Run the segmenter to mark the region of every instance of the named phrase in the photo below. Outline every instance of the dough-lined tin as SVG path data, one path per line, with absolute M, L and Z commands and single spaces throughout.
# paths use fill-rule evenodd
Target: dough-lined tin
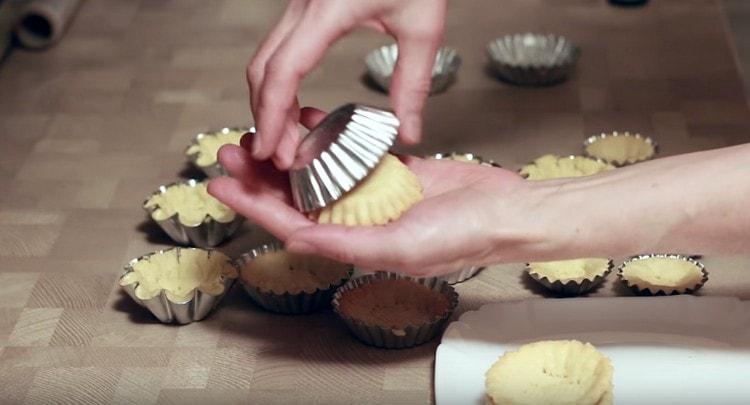
M 476 154 L 467 152 L 457 152 L 454 151 L 450 152 L 441 152 L 426 156 L 426 158 L 430 159 L 441 160 L 449 160 L 472 163 L 476 163 L 481 165 L 495 167 L 501 167 L 501 165 L 490 159 L 486 159 Z
M 444 325 L 455 309 L 458 303 L 458 294 L 453 287 L 446 282 L 437 278 L 414 278 L 393 273 L 383 272 L 378 272 L 351 279 L 334 293 L 332 304 L 334 312 L 346 325 L 352 334 L 364 343 L 381 348 L 396 349 L 413 347 L 428 342 L 434 338 L 441 332 Z M 418 283 L 442 294 L 448 301 L 448 309 L 437 318 L 423 324 L 409 325 L 402 329 L 398 328 L 391 328 L 368 324 L 360 320 L 352 318 L 341 311 L 340 302 L 343 294 L 371 283 L 386 280 L 397 280 L 403 279 Z
M 606 269 L 601 274 L 597 274 L 590 278 L 584 278 L 582 281 L 570 280 L 565 281 L 561 280 L 552 280 L 546 276 L 539 273 L 533 270 L 529 263 L 526 264 L 526 270 L 529 276 L 549 290 L 556 294 L 564 296 L 573 296 L 587 293 L 601 284 L 611 272 L 614 267 L 613 260 L 608 260 Z
M 379 48 L 369 53 L 365 59 L 365 64 L 367 69 L 367 73 L 380 88 L 387 92 L 389 91 L 391 80 L 398 56 L 398 44 L 391 44 Z M 455 81 L 458 70 L 461 64 L 461 59 L 456 50 L 449 47 L 443 46 L 438 49 L 436 55 L 431 77 L 431 94 L 436 94 L 445 91 Z
M 138 304 L 146 308 L 160 321 L 164 323 L 171 323 L 186 324 L 204 319 L 218 304 L 231 288 L 236 278 L 221 276 L 221 281 L 224 287 L 222 293 L 215 295 L 208 294 L 196 288 L 192 296 L 189 300 L 181 302 L 174 302 L 168 298 L 164 289 L 156 296 L 149 299 L 141 299 L 136 296 L 135 291 L 139 284 L 138 282 L 122 285 L 123 290 Z M 129 273 L 134 271 L 133 267 L 137 262 L 147 259 L 152 256 L 165 254 L 175 250 L 178 257 L 181 250 L 194 250 L 203 251 L 210 255 L 217 251 L 210 249 L 206 249 L 179 247 L 174 247 L 168 249 L 156 251 L 133 259 L 126 265 L 120 279 L 121 280 Z M 227 259 L 231 265 L 231 260 Z
M 618 277 L 624 285 L 636 294 L 641 295 L 666 295 L 691 294 L 701 288 L 708 280 L 708 273 L 703 263 L 697 260 L 692 257 L 680 254 L 645 254 L 632 257 L 621 264 L 618 270 Z M 664 289 L 660 288 L 653 292 L 650 287 L 641 288 L 634 283 L 632 283 L 623 276 L 623 272 L 626 267 L 632 263 L 641 260 L 651 259 L 649 258 L 666 258 L 680 260 L 688 262 L 694 265 L 700 270 L 702 277 L 700 281 L 694 286 L 680 291 L 674 288 L 668 293 Z
M 555 84 L 566 80 L 571 74 L 580 55 L 580 49 L 563 36 L 526 33 L 522 34 L 507 35 L 492 41 L 487 45 L 487 54 L 489 58 L 489 67 L 498 76 L 504 80 L 517 85 L 542 86 Z
M 234 262 L 240 273 L 240 281 L 246 292 L 254 302 L 263 308 L 270 311 L 289 315 L 312 313 L 330 306 L 332 296 L 335 290 L 349 279 L 353 271 L 353 267 L 349 270 L 348 274 L 325 288 L 316 288 L 313 292 L 285 293 L 280 294 L 272 291 L 266 291 L 256 286 L 248 284 L 242 277 L 242 271 L 249 262 L 263 255 L 284 250 L 282 243 L 278 241 L 262 245 L 243 254 Z
M 346 104 L 327 115 L 301 142 L 290 171 L 290 178 L 292 194 L 295 205 L 301 212 L 310 212 L 327 206 L 340 198 L 363 180 L 380 162 L 395 142 L 400 122 L 393 113 L 373 107 L 356 104 Z
M 142 207 L 148 214 L 150 219 L 157 223 L 166 234 L 174 241 L 179 244 L 186 245 L 191 245 L 202 248 L 210 248 L 218 245 L 235 233 L 245 220 L 245 218 L 235 212 L 234 218 L 229 222 L 220 222 L 208 215 L 206 215 L 201 223 L 193 226 L 183 224 L 179 219 L 179 214 L 176 213 L 167 218 L 160 220 L 153 218 L 153 213 L 159 206 L 147 207 L 147 203 L 153 196 L 165 193 L 169 187 L 180 185 L 186 185 L 191 187 L 195 187 L 201 182 L 194 179 L 190 179 L 185 181 L 175 182 L 161 186 L 144 200 Z
M 193 138 L 188 146 L 185 150 L 185 154 L 193 165 L 202 171 L 209 178 L 219 177 L 227 175 L 226 171 L 216 159 L 212 164 L 204 166 L 198 164 L 198 160 L 201 154 L 200 150 L 199 152 L 189 153 L 189 150 L 194 146 L 199 145 L 199 141 L 204 138 L 215 136 L 222 133 L 225 134 L 232 132 L 247 133 L 254 133 L 256 128 L 252 127 L 227 127 L 215 130 L 200 133 Z
M 609 133 L 602 133 L 598 135 L 593 135 L 587 138 L 583 143 L 583 149 L 586 157 L 603 161 L 617 167 L 620 167 L 652 159 L 658 155 L 659 151 L 659 146 L 657 142 L 650 137 L 639 134 L 640 133 L 621 132 L 614 131 Z M 653 149 L 653 153 L 646 157 L 632 162 L 627 161 L 622 163 L 591 154 L 588 149 L 591 145 L 610 137 L 631 137 L 649 144 Z

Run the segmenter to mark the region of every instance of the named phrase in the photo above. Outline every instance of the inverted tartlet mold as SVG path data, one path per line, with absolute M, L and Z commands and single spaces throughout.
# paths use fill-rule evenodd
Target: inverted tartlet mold
M 164 323 L 171 323 L 186 324 L 204 319 L 218 304 L 231 288 L 236 278 L 228 277 L 221 275 L 221 281 L 224 287 L 223 292 L 215 296 L 196 289 L 189 300 L 181 302 L 175 302 L 167 298 L 166 291 L 162 290 L 159 295 L 149 299 L 141 299 L 136 296 L 135 290 L 140 283 L 136 282 L 122 286 L 125 292 L 137 303 L 146 308 L 159 320 Z M 125 267 L 121 279 L 129 273 L 134 271 L 133 266 L 141 260 L 147 260 L 150 256 L 165 254 L 175 250 L 178 257 L 181 250 L 195 250 L 204 251 L 207 255 L 222 254 L 217 251 L 196 248 L 174 247 L 165 250 L 161 250 L 147 254 L 131 260 Z M 231 263 L 228 257 L 227 262 Z
M 609 133 L 603 133 L 591 136 L 584 141 L 583 146 L 585 155 L 591 158 L 603 161 L 617 167 L 620 167 L 652 159 L 659 153 L 659 147 L 656 141 L 655 141 L 650 137 L 635 133 L 631 133 L 627 131 L 621 132 L 614 131 Z M 647 157 L 633 162 L 626 162 L 622 163 L 608 160 L 598 156 L 589 153 L 588 148 L 591 145 L 609 137 L 632 137 L 636 139 L 641 140 L 653 147 L 653 153 Z
M 195 226 L 186 225 L 180 222 L 178 213 L 162 220 L 158 220 L 154 219 L 152 214 L 159 206 L 147 207 L 147 203 L 153 196 L 164 193 L 172 186 L 181 185 L 187 185 L 191 187 L 195 187 L 201 182 L 194 179 L 190 179 L 185 181 L 176 182 L 161 186 L 144 200 L 142 206 L 152 220 L 158 224 L 164 232 L 168 234 L 172 240 L 179 244 L 186 245 L 190 245 L 203 248 L 208 248 L 216 246 L 231 236 L 241 226 L 245 219 L 236 212 L 232 221 L 224 223 L 220 222 L 208 215 L 206 215 L 201 223 Z
M 555 84 L 566 80 L 572 72 L 580 54 L 580 49 L 563 36 L 526 33 L 522 34 L 507 35 L 492 41 L 487 45 L 487 51 L 490 69 L 503 80 L 519 85 L 540 86 Z
M 601 273 L 597 274 L 590 278 L 586 278 L 581 280 L 555 280 L 548 277 L 537 272 L 531 267 L 529 263 L 526 264 L 526 270 L 529 276 L 549 290 L 558 295 L 567 296 L 572 296 L 585 294 L 600 285 L 613 270 L 614 265 L 612 260 L 608 260 L 606 267 Z
M 380 162 L 394 143 L 398 133 L 399 121 L 393 113 L 372 107 L 355 104 L 347 104 L 330 113 L 302 140 L 290 172 L 291 191 L 295 205 L 301 212 L 310 212 L 327 206 L 340 198 L 363 180 Z
M 391 44 L 376 49 L 369 53 L 365 58 L 365 63 L 368 74 L 379 87 L 388 93 L 396 62 L 398 58 L 398 44 Z M 461 64 L 461 59 L 456 50 L 445 46 L 438 49 L 436 55 L 431 77 L 431 95 L 445 91 L 455 80 L 459 68 Z
M 691 294 L 701 288 L 708 280 L 708 273 L 703 263 L 689 256 L 678 254 L 645 254 L 632 257 L 621 264 L 618 270 L 618 277 L 630 290 L 639 295 L 668 295 Z M 625 278 L 623 274 L 624 269 L 630 264 L 636 261 L 648 259 L 651 258 L 667 258 L 686 261 L 694 265 L 699 268 L 702 274 L 701 280 L 695 286 L 678 290 L 670 287 L 667 290 L 659 288 L 654 291 L 648 287 L 643 288 Z
M 378 272 L 351 279 L 334 293 L 332 304 L 335 313 L 345 323 L 352 334 L 364 343 L 377 347 L 391 349 L 409 348 L 425 343 L 433 339 L 441 332 L 444 325 L 458 304 L 458 295 L 454 288 L 445 281 L 437 278 L 414 278 L 386 272 Z M 437 318 L 423 324 L 409 325 L 402 329 L 385 327 L 369 324 L 344 314 L 340 308 L 341 297 L 347 292 L 371 283 L 391 279 L 406 279 L 425 286 L 440 293 L 448 299 L 449 305 L 447 310 Z
M 202 171 L 209 178 L 219 177 L 227 175 L 226 171 L 216 159 L 212 164 L 205 166 L 200 166 L 197 162 L 200 152 L 196 152 L 188 154 L 188 151 L 192 146 L 197 145 L 202 138 L 210 137 L 220 133 L 240 132 L 243 133 L 255 133 L 255 127 L 227 127 L 219 129 L 200 133 L 192 139 L 190 145 L 185 149 L 185 153 L 191 163 Z
M 478 155 L 473 153 L 463 152 L 441 152 L 426 156 L 430 159 L 442 160 L 446 160 L 467 161 L 474 162 L 481 165 L 488 166 L 496 167 L 500 167 L 502 166 L 490 159 L 486 159 Z
M 248 284 L 240 275 L 240 281 L 246 292 L 255 303 L 268 311 L 290 315 L 311 313 L 330 307 L 332 293 L 351 276 L 353 268 L 346 275 L 334 283 L 324 288 L 317 288 L 312 292 L 288 293 L 279 294 L 272 291 L 266 291 L 256 286 Z M 235 260 L 236 267 L 242 272 L 247 263 L 265 254 L 284 250 L 282 243 L 277 241 L 260 246 L 245 253 Z

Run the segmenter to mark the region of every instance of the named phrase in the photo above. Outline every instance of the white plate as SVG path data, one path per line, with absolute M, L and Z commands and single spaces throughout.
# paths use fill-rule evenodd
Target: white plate
M 614 367 L 614 404 L 750 404 L 750 303 L 727 297 L 672 296 L 668 297 L 643 297 L 544 299 L 488 304 L 476 311 L 466 313 L 448 327 L 437 350 L 435 369 L 435 396 L 437 405 L 484 404 L 484 373 L 505 351 L 515 349 L 522 343 L 551 339 L 575 339 L 590 342 L 611 359 Z

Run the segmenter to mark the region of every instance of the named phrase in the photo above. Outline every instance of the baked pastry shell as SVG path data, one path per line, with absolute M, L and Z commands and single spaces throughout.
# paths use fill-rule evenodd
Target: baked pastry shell
M 678 254 L 645 254 L 632 257 L 621 264 L 618 270 L 618 277 L 623 283 L 626 286 L 637 295 L 657 295 L 665 295 L 692 294 L 703 286 L 708 280 L 709 275 L 703 263 L 689 256 Z M 655 291 L 648 287 L 642 287 L 624 277 L 624 270 L 627 266 L 636 261 L 648 259 L 650 258 L 670 258 L 685 261 L 697 266 L 702 274 L 701 280 L 694 286 L 681 289 L 671 288 L 667 290 L 658 287 Z
M 441 333 L 446 322 L 455 309 L 458 303 L 458 294 L 453 287 L 445 281 L 434 277 L 430 278 L 415 278 L 387 272 L 378 272 L 351 279 L 334 293 L 332 304 L 334 312 L 343 321 L 354 336 L 366 344 L 381 348 L 392 349 L 399 349 L 413 347 L 428 342 Z M 448 299 L 448 309 L 438 318 L 422 324 L 409 325 L 402 329 L 388 328 L 366 323 L 361 320 L 353 318 L 343 313 L 340 308 L 341 297 L 347 292 L 381 280 L 396 280 L 405 279 L 425 286 L 440 293 Z
M 123 290 L 138 304 L 146 308 L 160 321 L 164 323 L 171 323 L 186 324 L 204 319 L 219 303 L 231 288 L 237 277 L 228 277 L 221 275 L 221 281 L 224 287 L 223 292 L 218 295 L 211 295 L 196 288 L 189 300 L 182 302 L 176 302 L 169 299 L 164 289 L 156 296 L 149 299 L 141 299 L 136 296 L 135 290 L 140 283 L 136 282 L 122 286 Z M 133 259 L 126 265 L 120 279 L 129 273 L 134 271 L 133 266 L 138 262 L 155 255 L 167 254 L 172 251 L 179 251 L 185 249 L 203 251 L 210 255 L 217 251 L 206 249 L 183 247 L 174 247 L 168 249 L 156 251 Z
M 279 294 L 272 291 L 266 291 L 258 287 L 245 282 L 241 274 L 247 263 L 265 254 L 284 250 L 281 242 L 275 241 L 255 248 L 237 258 L 234 263 L 240 271 L 240 281 L 246 293 L 256 304 L 265 309 L 272 312 L 291 315 L 313 313 L 329 307 L 331 302 L 331 298 L 335 290 L 350 278 L 354 268 L 350 268 L 346 275 L 334 283 L 324 288 L 316 288 L 313 292 L 287 293 Z
M 183 181 L 175 182 L 161 186 L 147 197 L 142 204 L 143 209 L 149 214 L 149 218 L 158 224 L 161 229 L 175 242 L 182 245 L 190 245 L 202 248 L 210 248 L 218 245 L 227 239 L 238 230 L 246 218 L 236 213 L 232 221 L 224 223 L 216 220 L 209 215 L 206 215 L 201 223 L 195 226 L 186 225 L 180 222 L 178 212 L 167 218 L 160 220 L 154 219 L 153 214 L 159 207 L 147 207 L 147 203 L 153 196 L 165 193 L 169 187 L 180 185 L 187 185 L 191 187 L 195 187 L 202 182 L 193 179 Z
M 534 270 L 528 262 L 526 265 L 526 270 L 530 277 L 555 294 L 562 296 L 573 296 L 585 294 L 600 285 L 612 271 L 614 267 L 613 260 L 608 260 L 606 267 L 601 272 L 587 278 L 580 280 L 567 280 L 567 281 L 552 279 Z
M 389 91 L 391 80 L 398 56 L 398 44 L 392 44 L 380 47 L 370 52 L 365 58 L 365 64 L 369 77 L 385 92 Z M 461 59 L 456 50 L 450 47 L 444 46 L 437 50 L 432 72 L 430 93 L 435 94 L 440 93 L 448 89 L 455 80 L 461 63 Z
M 238 132 L 247 133 L 255 133 L 255 127 L 225 127 L 220 129 L 203 132 L 196 135 L 185 149 L 185 154 L 192 165 L 202 171 L 209 178 L 219 177 L 227 175 L 226 171 L 217 160 L 213 163 L 206 166 L 202 166 L 197 163 L 198 157 L 201 156 L 199 152 L 188 154 L 188 151 L 192 146 L 197 145 L 202 138 L 210 137 L 220 133 Z
M 655 158 L 659 153 L 659 146 L 657 142 L 650 137 L 639 134 L 638 133 L 622 132 L 613 131 L 608 133 L 602 133 L 598 135 L 592 135 L 583 142 L 584 155 L 590 158 L 602 161 L 616 167 L 621 167 L 649 160 Z M 640 140 L 653 146 L 653 153 L 649 156 L 643 159 L 632 162 L 627 162 L 621 163 L 601 158 L 593 155 L 588 152 L 588 147 L 597 142 L 610 137 L 619 137 L 617 136 L 628 137 L 632 137 Z
M 529 33 L 502 36 L 488 43 L 486 50 L 489 60 L 489 67 L 492 72 L 501 79 L 510 83 L 523 86 L 546 86 L 555 84 L 565 81 L 571 74 L 580 55 L 580 49 L 564 37 L 550 34 L 549 35 Z

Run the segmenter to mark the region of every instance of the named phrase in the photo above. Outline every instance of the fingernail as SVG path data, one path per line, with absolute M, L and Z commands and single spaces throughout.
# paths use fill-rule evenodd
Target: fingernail
M 308 243 L 301 241 L 289 241 L 286 246 L 287 250 L 293 253 L 302 254 L 313 254 L 317 251 L 314 246 Z
M 255 136 L 253 138 L 253 148 L 252 153 L 253 157 L 257 159 L 261 157 L 261 150 L 262 142 L 260 134 L 256 132 Z

